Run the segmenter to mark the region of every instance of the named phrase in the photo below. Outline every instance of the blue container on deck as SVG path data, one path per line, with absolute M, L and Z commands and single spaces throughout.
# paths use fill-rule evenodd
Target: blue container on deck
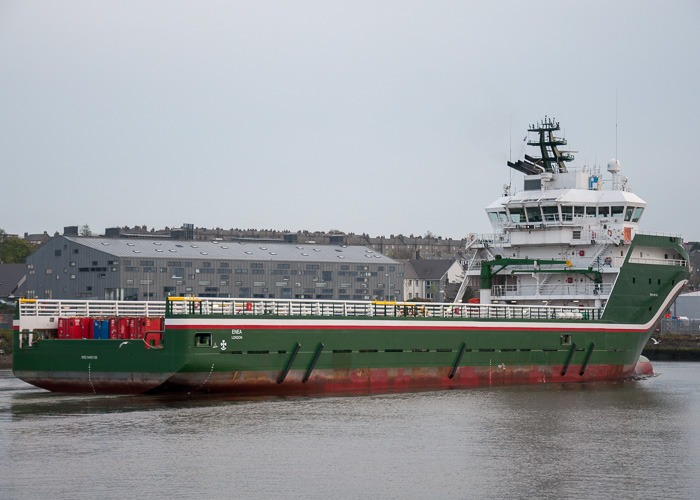
M 93 337 L 95 339 L 109 339 L 109 320 L 94 320 Z

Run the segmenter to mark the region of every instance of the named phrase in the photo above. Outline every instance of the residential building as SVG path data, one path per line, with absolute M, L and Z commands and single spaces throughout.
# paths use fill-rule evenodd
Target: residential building
M 411 259 L 404 262 L 404 296 L 407 300 L 419 298 L 426 299 L 436 302 L 443 302 L 453 299 L 448 292 L 450 284 L 459 284 L 463 277 L 463 269 L 457 260 L 443 260 Z

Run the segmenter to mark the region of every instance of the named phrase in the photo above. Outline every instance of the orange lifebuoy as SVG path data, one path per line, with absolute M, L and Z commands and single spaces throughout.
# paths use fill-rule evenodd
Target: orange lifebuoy
M 608 236 L 612 237 L 612 233 L 613 234 L 611 230 L 609 228 L 608 231 Z
M 252 311 L 252 303 L 248 303 L 250 302 L 246 303 L 246 311 Z
M 461 314 L 460 313 L 460 309 L 457 307 L 458 308 L 454 308 L 454 313 L 457 315 Z

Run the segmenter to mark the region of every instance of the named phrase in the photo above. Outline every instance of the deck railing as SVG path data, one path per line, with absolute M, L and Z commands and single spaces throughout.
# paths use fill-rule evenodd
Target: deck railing
M 687 267 L 687 261 L 683 259 L 669 259 L 659 258 L 637 257 L 630 257 L 629 262 L 632 263 L 642 264 L 663 265 Z
M 161 317 L 165 315 L 165 302 L 161 301 L 119 301 L 97 300 L 61 300 L 39 299 L 22 299 L 19 303 L 19 316 L 82 317 L 134 316 L 141 317 Z
M 569 306 L 536 306 L 489 304 L 470 304 L 364 301 L 302 300 L 260 299 L 171 298 L 168 302 L 168 313 L 173 316 L 190 314 L 205 315 L 294 316 L 342 317 L 397 317 L 463 318 L 484 319 L 547 319 L 592 320 L 601 319 L 602 308 L 588 308 Z
M 609 296 L 612 291 L 612 284 L 607 283 L 601 284 L 589 283 L 563 283 L 539 285 L 494 285 L 492 288 L 492 296 L 507 299 L 511 297 L 522 297 L 526 296 L 533 297 L 542 296 L 546 297 L 550 296 L 569 297 L 573 300 L 577 297 L 585 296 L 590 297 L 598 295 L 603 296 Z
M 544 319 L 599 320 L 603 311 L 599 308 L 491 304 L 470 304 L 364 301 L 300 300 L 229 298 L 171 298 L 164 302 L 105 301 L 95 300 L 59 300 L 37 299 L 20 301 L 19 318 L 40 316 L 61 317 L 103 317 L 120 316 L 161 317 L 167 314 L 172 316 L 187 315 L 302 316 L 325 317 L 395 317 L 498 319 Z

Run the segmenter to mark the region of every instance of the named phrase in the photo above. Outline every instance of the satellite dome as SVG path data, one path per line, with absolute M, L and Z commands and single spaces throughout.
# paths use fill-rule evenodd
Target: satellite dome
M 607 170 L 612 173 L 618 173 L 620 170 L 620 164 L 619 160 L 615 159 L 611 159 L 610 161 L 609 159 L 607 166 Z

